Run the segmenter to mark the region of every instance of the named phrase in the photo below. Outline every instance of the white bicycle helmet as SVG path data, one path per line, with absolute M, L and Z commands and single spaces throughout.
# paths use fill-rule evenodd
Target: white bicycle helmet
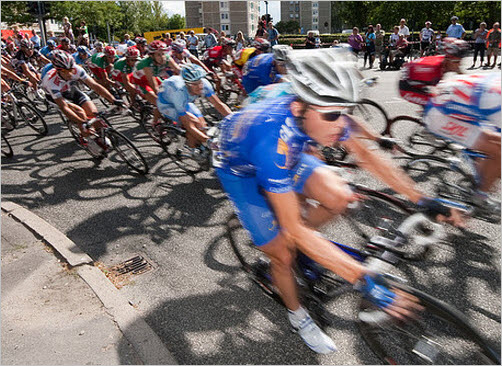
M 313 51 L 293 51 L 289 53 L 286 64 L 293 91 L 300 99 L 309 104 L 321 106 L 340 106 L 351 107 L 357 104 L 361 87 L 362 75 L 358 70 L 353 58 L 348 50 L 344 49 L 330 48 Z

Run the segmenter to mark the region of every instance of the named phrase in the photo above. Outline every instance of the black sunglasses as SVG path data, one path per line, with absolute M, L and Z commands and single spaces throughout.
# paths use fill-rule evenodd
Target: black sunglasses
M 330 122 L 334 122 L 338 120 L 342 115 L 345 115 L 349 113 L 349 109 L 343 109 L 338 111 L 328 112 L 327 112 L 323 110 L 314 108 L 310 106 L 308 107 L 322 114 L 322 119 L 325 121 Z

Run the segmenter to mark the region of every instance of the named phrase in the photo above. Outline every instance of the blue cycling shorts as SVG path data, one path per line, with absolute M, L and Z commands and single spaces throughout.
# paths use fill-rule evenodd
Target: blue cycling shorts
M 272 208 L 267 199 L 264 192 L 259 185 L 256 177 L 242 177 L 231 174 L 221 169 L 216 169 L 216 172 L 225 191 L 232 202 L 236 213 L 242 225 L 249 233 L 255 246 L 262 246 L 268 243 L 278 235 L 280 229 L 275 215 Z M 297 193 L 303 193 L 304 185 L 315 169 L 325 165 L 322 161 L 310 155 L 302 153 L 301 159 L 292 172 L 294 179 L 293 190 Z
M 168 104 L 164 104 L 156 103 L 158 104 L 159 112 L 173 121 L 178 122 L 179 120 L 179 115 L 175 108 L 172 107 Z M 203 117 L 203 115 L 194 103 L 188 103 L 186 112 L 190 113 L 194 115 L 198 118 Z

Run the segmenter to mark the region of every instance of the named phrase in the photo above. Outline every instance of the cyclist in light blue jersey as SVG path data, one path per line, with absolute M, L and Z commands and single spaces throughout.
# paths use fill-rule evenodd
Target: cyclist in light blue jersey
M 85 46 L 81 46 L 77 47 L 77 52 L 73 53 L 73 59 L 74 57 L 76 63 L 80 66 L 87 65 L 87 64 L 90 60 L 91 54 L 87 47 Z
M 228 117 L 222 122 L 219 146 L 214 165 L 222 186 L 231 200 L 243 227 L 248 231 L 253 241 L 270 259 L 272 278 L 288 310 L 288 317 L 292 326 L 312 350 L 319 353 L 329 353 L 336 350 L 335 344 L 315 323 L 299 301 L 292 266 L 297 251 L 301 251 L 313 260 L 352 283 L 368 299 L 391 315 L 402 319 L 412 315 L 418 307 L 412 296 L 378 284 L 373 273 L 329 242 L 316 234 L 315 230 L 345 210 L 348 204 L 357 199 L 346 183 L 313 154 L 312 145 L 330 146 L 338 142 L 356 157 L 361 168 L 366 169 L 392 188 L 433 213 L 448 216 L 453 223 L 458 218 L 438 202 L 425 196 L 417 190 L 413 181 L 387 159 L 370 149 L 355 117 L 351 114 L 358 100 L 361 78 L 354 61 L 348 61 L 347 50 L 331 48 L 307 53 L 303 51 L 292 52 L 286 64 L 293 94 L 280 96 L 276 99 L 265 98 Z M 320 204 L 314 207 L 299 197 L 316 200 Z
M 200 96 L 207 98 L 222 115 L 226 116 L 232 113 L 228 106 L 221 101 L 215 93 L 210 83 L 204 78 L 206 74 L 205 70 L 198 65 L 192 64 L 185 64 L 181 70 L 181 75 L 177 76 L 173 76 L 162 82 L 157 101 L 157 106 L 160 113 L 175 122 L 180 122 L 187 132 L 187 142 L 190 149 L 198 148 L 205 154 L 196 154 L 204 157 L 208 152 L 203 144 L 208 140 L 208 136 L 204 132 L 206 125 L 203 115 L 195 105 L 194 101 Z
M 40 49 L 39 52 L 44 56 L 49 59 L 51 59 L 52 55 L 52 51 L 53 51 L 56 49 L 57 45 L 55 41 L 53 40 L 48 40 L 47 43 L 47 45 Z

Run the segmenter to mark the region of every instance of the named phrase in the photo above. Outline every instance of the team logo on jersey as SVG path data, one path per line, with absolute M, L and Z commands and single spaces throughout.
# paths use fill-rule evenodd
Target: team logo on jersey
M 281 155 L 285 156 L 285 161 L 284 165 L 280 165 L 276 163 L 274 164 L 280 169 L 287 169 L 288 167 L 289 147 L 285 141 L 281 138 L 278 139 L 277 148 L 277 153 Z

